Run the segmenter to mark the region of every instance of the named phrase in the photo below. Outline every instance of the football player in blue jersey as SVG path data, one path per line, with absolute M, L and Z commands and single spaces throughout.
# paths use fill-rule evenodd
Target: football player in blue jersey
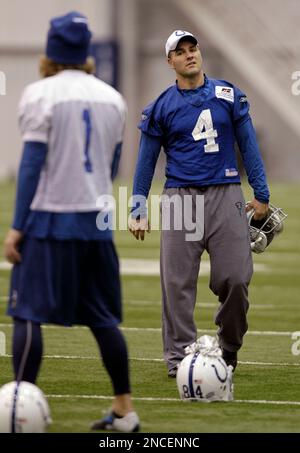
M 169 66 L 176 72 L 176 83 L 165 91 L 143 111 L 140 125 L 141 139 L 134 181 L 133 194 L 138 202 L 132 212 L 128 228 L 136 238 L 144 241 L 145 231 L 149 231 L 146 204 L 157 160 L 162 146 L 166 155 L 166 180 L 163 200 L 179 197 L 183 205 L 186 197 L 191 197 L 193 205 L 192 218 L 196 217 L 197 197 L 203 197 L 203 234 L 196 240 L 187 240 L 186 224 L 180 229 L 170 222 L 161 232 L 161 279 L 163 306 L 162 323 L 164 355 L 170 377 L 175 377 L 178 364 L 184 356 L 184 348 L 196 340 L 197 332 L 193 316 L 197 294 L 197 283 L 201 256 L 204 250 L 208 252 L 211 266 L 210 287 L 219 300 L 220 306 L 215 317 L 218 338 L 226 363 L 236 368 L 237 352 L 242 345 L 243 337 L 247 330 L 248 288 L 253 270 L 246 210 L 255 209 L 255 219 L 263 219 L 268 212 L 269 192 L 263 164 L 249 112 L 249 105 L 246 95 L 238 88 L 226 81 L 212 79 L 203 73 L 202 59 L 197 38 L 187 31 L 175 30 L 166 41 L 166 54 Z M 246 207 L 241 188 L 234 145 L 237 141 L 248 179 L 254 193 L 251 203 Z M 168 208 L 175 216 L 175 204 L 161 201 L 162 217 Z
M 126 111 L 126 105 L 121 95 L 113 88 L 92 75 L 88 57 L 91 35 L 86 17 L 75 11 L 52 19 L 47 41 L 46 54 L 42 61 L 41 68 L 42 79 L 26 87 L 19 106 L 19 120 L 24 146 L 19 172 L 15 214 L 12 229 L 8 232 L 5 243 L 6 258 L 14 265 L 12 273 L 8 312 L 14 319 L 13 348 L 13 361 L 15 380 L 35 383 L 41 365 L 42 353 L 41 323 L 53 323 L 68 326 L 81 323 L 89 326 L 97 342 L 105 366 L 111 378 L 114 394 L 112 409 L 107 417 L 94 423 L 91 429 L 107 429 L 125 432 L 138 431 L 139 419 L 132 405 L 129 375 L 127 347 L 118 325 L 121 321 L 121 296 L 118 259 L 113 243 L 112 230 L 99 231 L 96 225 L 98 196 L 112 193 L 112 180 L 116 173 L 120 155 Z

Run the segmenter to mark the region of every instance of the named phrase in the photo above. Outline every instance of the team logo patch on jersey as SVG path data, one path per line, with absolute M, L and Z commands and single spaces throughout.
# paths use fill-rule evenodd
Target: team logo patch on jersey
M 240 103 L 246 103 L 248 101 L 246 96 L 241 96 L 239 100 Z
M 238 176 L 238 171 L 234 168 L 229 168 L 225 169 L 225 176 L 228 177 L 233 177 Z
M 215 94 L 217 98 L 220 98 L 226 100 L 230 102 L 234 102 L 234 91 L 232 87 L 216 86 L 215 89 Z
M 147 115 L 143 113 L 141 116 L 141 120 L 143 121 L 147 119 L 149 117 Z

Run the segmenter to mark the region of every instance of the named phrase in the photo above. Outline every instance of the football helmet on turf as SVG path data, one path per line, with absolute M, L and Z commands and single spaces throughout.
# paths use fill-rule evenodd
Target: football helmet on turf
M 13 381 L 2 386 L 0 390 L 0 433 L 43 433 L 51 422 L 50 412 L 48 404 L 44 395 L 38 387 L 31 383 L 24 381 L 19 382 Z
M 282 209 L 269 204 L 269 208 L 267 216 L 261 220 L 254 220 L 254 212 L 255 214 L 254 208 L 247 212 L 247 217 L 249 226 L 251 246 L 251 250 L 255 253 L 262 253 L 269 245 L 273 241 L 274 237 L 283 231 L 283 221 L 286 219 L 287 215 Z
M 179 395 L 182 400 L 199 401 L 207 402 L 214 401 L 233 401 L 232 366 L 228 367 L 223 359 L 221 350 L 213 338 L 206 335 L 199 339 L 192 345 L 185 350 L 189 354 L 183 359 L 179 365 L 176 378 Z M 208 341 L 212 346 L 207 347 Z

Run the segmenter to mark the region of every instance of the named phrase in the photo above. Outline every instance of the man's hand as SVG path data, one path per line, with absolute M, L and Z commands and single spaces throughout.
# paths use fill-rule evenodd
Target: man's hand
M 4 246 L 4 253 L 6 258 L 10 263 L 15 264 L 22 262 L 21 261 L 21 255 L 19 252 L 19 247 L 23 237 L 23 233 L 20 231 L 14 229 L 10 229 L 7 234 L 5 239 Z
M 141 239 L 143 241 L 145 236 L 145 232 L 146 230 L 149 234 L 150 232 L 150 225 L 147 217 L 139 219 L 135 219 L 131 217 L 128 224 L 129 228 L 129 231 L 134 235 L 137 240 Z
M 260 202 L 254 198 L 253 199 L 250 203 L 249 202 L 246 206 L 246 212 L 250 211 L 252 208 L 255 211 L 253 217 L 254 220 L 260 220 L 264 219 L 267 215 L 268 214 L 269 204 Z

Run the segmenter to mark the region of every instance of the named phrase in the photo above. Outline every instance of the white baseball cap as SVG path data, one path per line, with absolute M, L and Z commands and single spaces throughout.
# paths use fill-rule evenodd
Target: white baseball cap
M 186 31 L 180 30 L 175 30 L 169 37 L 167 41 L 165 46 L 166 54 L 167 58 L 169 56 L 169 52 L 175 50 L 180 40 L 184 38 L 188 38 L 196 44 L 198 44 L 198 41 L 192 33 Z

